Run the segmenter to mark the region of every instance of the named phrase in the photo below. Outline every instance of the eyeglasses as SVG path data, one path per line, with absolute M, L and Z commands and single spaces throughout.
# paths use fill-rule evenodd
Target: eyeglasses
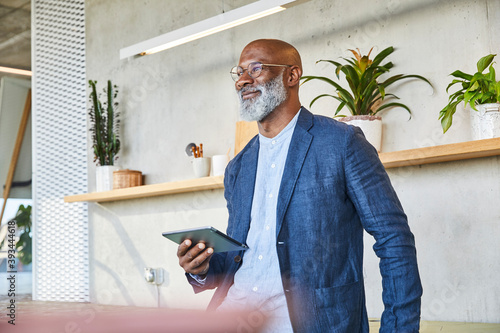
M 257 78 L 261 74 L 263 66 L 276 67 L 292 67 L 291 65 L 269 64 L 263 64 L 259 62 L 254 62 L 250 63 L 246 69 L 245 69 L 240 66 L 236 66 L 232 68 L 230 72 L 232 77 L 234 81 L 238 81 L 239 78 L 243 75 L 245 70 L 247 71 L 248 75 L 252 78 Z

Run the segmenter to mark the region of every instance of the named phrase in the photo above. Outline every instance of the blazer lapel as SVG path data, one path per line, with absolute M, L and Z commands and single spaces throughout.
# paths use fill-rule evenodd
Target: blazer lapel
M 251 212 L 256 176 L 259 147 L 259 140 L 257 136 L 249 148 L 242 157 L 241 162 L 241 168 L 239 173 L 238 190 L 239 200 L 235 202 L 239 202 L 242 204 L 236 212 L 236 218 L 235 222 L 238 226 L 235 229 L 235 233 L 234 238 L 245 242 L 247 237 L 248 231 L 250 226 Z
M 284 216 L 291 198 L 296 182 L 301 170 L 311 143 L 313 136 L 307 131 L 313 126 L 313 114 L 304 108 L 302 108 L 291 140 L 280 187 L 277 206 L 276 235 L 278 237 L 280 231 L 283 223 Z

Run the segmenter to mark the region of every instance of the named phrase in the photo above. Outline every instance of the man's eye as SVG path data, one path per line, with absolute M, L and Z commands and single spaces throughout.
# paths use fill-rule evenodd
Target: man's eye
M 255 67 L 254 66 L 251 70 L 252 75 L 253 74 L 257 73 L 262 69 L 258 66 Z

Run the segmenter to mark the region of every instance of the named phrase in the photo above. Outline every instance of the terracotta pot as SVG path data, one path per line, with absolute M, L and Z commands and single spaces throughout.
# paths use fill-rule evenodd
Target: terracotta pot
M 382 136 L 382 120 L 380 116 L 362 115 L 357 116 L 349 116 L 345 117 L 337 118 L 339 121 L 344 122 L 351 125 L 359 127 L 363 132 L 368 142 L 376 148 L 377 152 L 381 152 Z

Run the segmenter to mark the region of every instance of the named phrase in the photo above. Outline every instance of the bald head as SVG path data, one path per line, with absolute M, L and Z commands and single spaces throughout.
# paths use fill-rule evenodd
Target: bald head
M 241 56 L 242 57 L 252 54 L 258 55 L 262 58 L 261 62 L 265 63 L 282 64 L 298 66 L 302 72 L 302 65 L 300 56 L 295 47 L 288 43 L 281 40 L 273 39 L 261 39 L 250 42 L 243 50 Z

